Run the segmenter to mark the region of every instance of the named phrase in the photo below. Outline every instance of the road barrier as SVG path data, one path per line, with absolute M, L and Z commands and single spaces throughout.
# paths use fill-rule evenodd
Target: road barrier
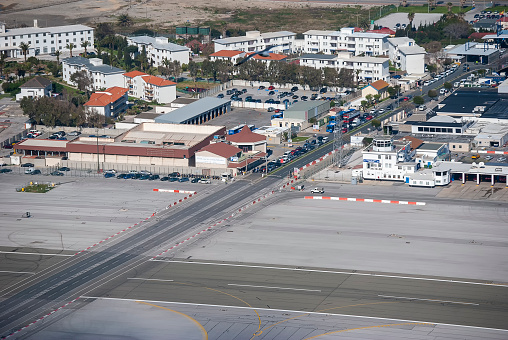
M 306 199 L 327 200 L 331 200 L 346 201 L 355 202 L 378 203 L 390 204 L 411 205 L 420 205 L 418 206 L 426 205 L 426 203 L 424 202 L 405 201 L 391 200 L 372 199 L 356 198 L 335 197 L 315 196 L 307 196 L 303 197 Z

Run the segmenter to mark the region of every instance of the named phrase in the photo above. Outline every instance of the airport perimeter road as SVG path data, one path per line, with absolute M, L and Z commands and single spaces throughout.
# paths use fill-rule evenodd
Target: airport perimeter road
M 276 177 L 269 177 L 255 184 L 244 181 L 237 181 L 226 186 L 221 190 L 213 193 L 204 199 L 198 200 L 194 203 L 183 206 L 172 214 L 159 216 L 159 221 L 153 224 L 99 252 L 90 253 L 86 252 L 71 258 L 60 270 L 33 276 L 26 282 L 18 284 L 10 290 L 2 291 L 4 300 L 0 303 L 0 336 L 5 336 L 61 305 L 65 301 L 69 301 L 80 296 L 84 291 L 88 291 L 103 284 L 117 274 L 146 262 L 148 255 L 152 256 L 162 251 L 159 247 L 176 237 L 215 217 L 222 216 L 226 212 L 231 213 L 231 209 L 238 204 L 261 194 L 280 180 Z
M 502 329 L 508 329 L 508 293 L 508 286 L 488 284 L 474 280 L 470 282 L 446 278 L 405 276 L 399 274 L 373 273 L 351 271 L 329 270 L 300 267 L 287 267 L 239 263 L 176 261 L 154 260 L 160 265 L 146 273 L 130 276 L 125 283 L 108 292 L 108 296 L 113 298 L 158 301 L 163 301 L 258 308 L 354 315 L 425 322 L 451 324 Z

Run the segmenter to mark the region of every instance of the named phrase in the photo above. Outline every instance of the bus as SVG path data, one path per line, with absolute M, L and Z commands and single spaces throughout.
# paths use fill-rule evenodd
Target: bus
M 240 124 L 242 125 L 239 125 L 233 128 L 228 130 L 228 135 L 233 135 L 240 132 L 242 128 L 243 128 L 245 124 Z
M 343 122 L 349 124 L 353 122 L 353 120 L 360 117 L 360 112 L 353 109 L 343 114 Z
M 326 132 L 333 133 L 336 125 L 336 122 L 334 121 L 330 123 L 329 123 L 326 128 Z

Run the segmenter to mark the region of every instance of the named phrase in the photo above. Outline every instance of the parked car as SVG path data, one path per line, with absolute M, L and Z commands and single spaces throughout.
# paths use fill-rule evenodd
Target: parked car
M 62 172 L 58 171 L 54 171 L 50 173 L 50 175 L 55 176 L 64 176 L 64 174 Z
M 311 189 L 311 191 L 309 192 L 314 193 L 320 193 L 320 194 L 324 193 L 324 189 L 322 188 L 316 188 L 318 187 Z
M 37 169 L 34 170 L 29 173 L 32 175 L 42 174 L 41 173 L 41 171 Z
M 179 180 L 179 178 L 175 177 L 169 177 L 169 182 L 175 182 Z
M 20 167 L 34 167 L 34 164 L 32 163 L 25 163 L 20 165 L 22 166 Z
M 160 176 L 156 174 L 152 175 L 150 175 L 148 179 L 149 180 L 155 180 L 160 179 Z
M 199 183 L 204 184 L 211 184 L 211 181 L 208 179 L 201 179 L 200 178 Z
M 57 170 L 62 171 L 70 171 L 70 168 L 68 167 L 61 167 Z
M 182 177 L 177 181 L 181 182 L 185 182 L 189 181 L 189 178 L 187 177 Z
M 224 98 L 224 94 L 221 93 L 217 95 L 217 98 Z
M 163 181 L 168 181 L 169 179 L 169 177 L 165 176 L 163 177 L 161 177 L 160 180 Z
M 259 86 L 258 90 L 264 90 L 265 88 L 266 87 L 262 85 L 260 86 Z
M 150 177 L 151 176 L 146 174 L 144 175 L 140 174 L 139 178 L 137 179 L 142 180 L 148 180 Z
M 267 110 L 267 112 L 274 112 L 275 110 L 275 108 L 273 107 L 269 107 Z
M 192 178 L 190 182 L 193 183 L 198 183 L 200 180 L 200 178 Z
M 298 90 L 298 88 L 299 87 L 295 86 L 291 88 L 291 92 L 297 92 Z
M 114 169 L 108 169 L 110 170 L 105 170 L 104 173 L 106 174 L 107 173 L 116 174 L 116 170 Z
M 268 91 L 269 89 L 270 91 L 275 89 L 275 87 L 271 85 L 268 87 Z
M 6 168 L 2 168 L 4 169 L 0 169 L 0 173 L 5 173 L 12 172 L 12 169 Z
M 115 174 L 113 173 L 105 173 L 104 176 L 106 178 L 111 178 L 115 177 Z M 61 175 L 58 176 L 63 176 L 63 173 L 59 172 Z M 53 173 L 52 174 L 53 176 Z

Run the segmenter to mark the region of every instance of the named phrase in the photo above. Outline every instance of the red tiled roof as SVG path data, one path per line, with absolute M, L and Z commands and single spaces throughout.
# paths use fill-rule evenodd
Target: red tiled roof
M 354 32 L 363 32 L 364 30 L 362 28 L 358 27 L 354 27 Z
M 138 71 L 133 71 L 125 73 L 123 75 L 130 78 L 135 78 L 133 77 L 146 75 L 148 74 Z
M 119 87 L 112 87 L 105 91 L 93 93 L 90 98 L 89 101 L 84 104 L 84 106 L 102 106 L 100 107 L 106 106 L 114 102 L 123 96 L 124 96 L 128 89 Z
M 262 141 L 266 141 L 266 137 L 259 134 L 257 134 L 251 131 L 247 125 L 244 125 L 244 126 L 240 132 L 236 134 L 226 136 L 226 140 L 230 141 L 234 143 L 253 143 Z
M 264 57 L 260 55 L 256 55 L 253 57 L 252 57 L 253 59 L 264 60 L 270 60 L 279 61 L 287 58 L 287 56 L 285 55 L 273 53 L 269 53 L 269 57 Z M 249 55 L 251 54 L 253 53 L 249 53 Z
M 210 56 L 219 57 L 227 57 L 229 58 L 234 57 L 245 52 L 241 51 L 231 50 L 221 50 L 214 53 L 210 54 Z
M 144 76 L 142 76 L 142 79 L 147 83 L 157 86 L 165 86 L 176 85 L 176 83 L 159 77 L 148 75 Z
M 210 152 L 217 155 L 225 158 L 229 158 L 235 156 L 242 151 L 241 149 L 226 143 L 220 142 L 218 143 L 213 143 L 206 146 L 199 150 L 200 151 L 205 151 Z
M 372 33 L 379 33 L 386 34 L 395 35 L 396 32 L 386 27 L 383 27 L 383 28 L 375 30 L 369 30 L 365 32 Z
M 498 18 L 497 22 L 508 22 L 508 17 L 503 17 L 499 19 Z
M 390 84 L 383 80 L 379 80 L 369 84 L 373 87 L 378 90 L 378 91 L 390 86 Z
M 493 34 L 493 32 L 474 32 L 467 38 L 472 39 L 482 39 L 484 36 Z

